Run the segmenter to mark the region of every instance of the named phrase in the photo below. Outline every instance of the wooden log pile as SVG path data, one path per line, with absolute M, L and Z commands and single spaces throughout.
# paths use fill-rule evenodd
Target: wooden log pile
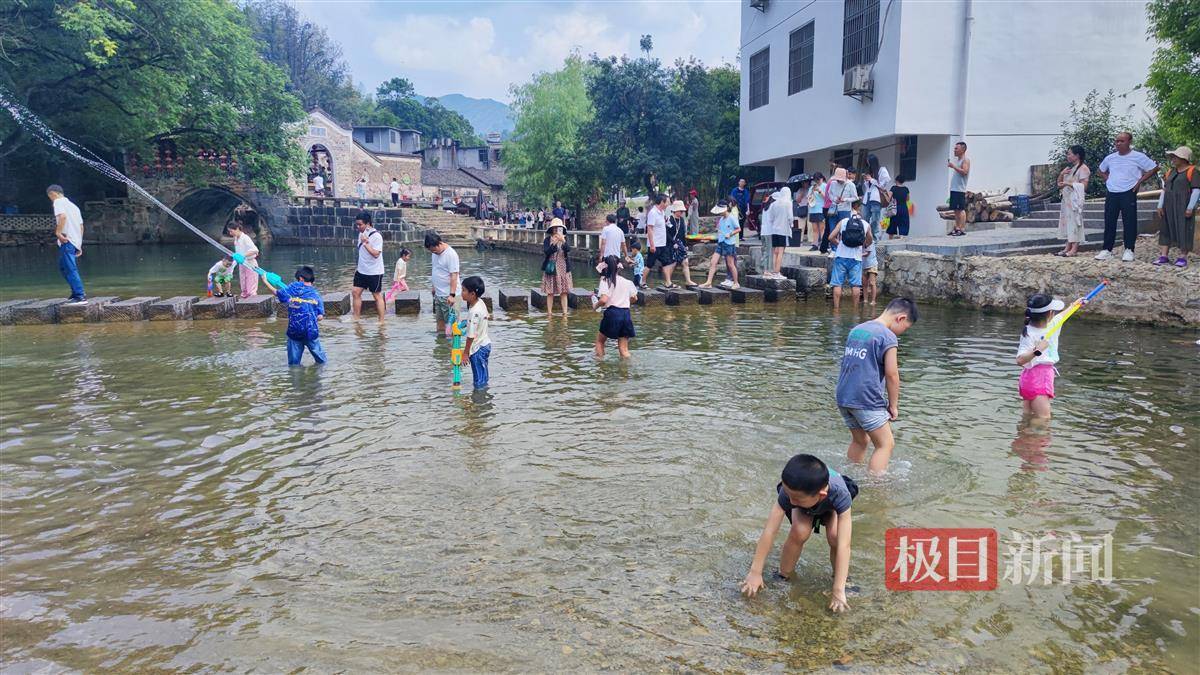
M 1007 195 L 1009 188 L 1000 191 L 966 192 L 966 223 L 987 222 L 1011 222 L 1014 218 L 1012 210 L 1012 204 Z M 954 220 L 954 212 L 950 210 L 948 205 L 943 204 L 936 207 L 941 218 L 945 220 Z

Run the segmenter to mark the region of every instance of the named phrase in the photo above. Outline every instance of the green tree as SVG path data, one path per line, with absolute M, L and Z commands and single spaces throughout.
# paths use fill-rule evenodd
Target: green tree
M 696 188 L 702 201 L 709 203 L 726 194 L 736 181 L 739 164 L 739 120 L 740 72 L 730 64 L 709 69 L 695 59 L 677 61 L 671 72 L 671 85 L 679 100 L 682 113 L 686 119 L 685 128 L 695 131 L 688 145 L 678 148 L 683 158 L 680 164 L 680 188 Z
M 0 84 L 59 132 L 115 159 L 123 149 L 146 151 L 160 140 L 171 139 L 186 158 L 200 148 L 227 149 L 236 155 L 243 176 L 265 190 L 285 191 L 288 178 L 303 169 L 303 154 L 294 141 L 295 124 L 304 117 L 300 101 L 288 91 L 288 75 L 261 57 L 241 11 L 228 0 L 199 0 L 181 3 L 168 0 L 24 0 L 3 5 L 0 22 L 7 27 L 0 35 L 0 56 L 5 62 L 0 71 Z M 0 160 L 26 153 L 45 156 L 54 152 L 33 141 L 6 117 L 0 120 Z
M 594 167 L 582 150 L 581 131 L 593 118 L 594 109 L 588 94 L 587 77 L 590 66 L 575 54 L 565 60 L 562 69 L 539 73 L 528 83 L 512 89 L 515 126 L 512 139 L 504 147 L 504 157 L 509 191 L 539 204 L 548 204 L 555 199 L 580 202 L 592 194 L 598 186 Z
M 483 141 L 477 134 L 468 120 L 460 114 L 444 107 L 436 98 L 430 97 L 418 101 L 412 83 L 403 77 L 394 77 L 379 86 L 376 91 L 376 100 L 382 110 L 387 112 L 394 120 L 390 126 L 416 129 L 428 138 L 449 138 L 457 140 L 467 146 L 482 145 Z
M 1185 144 L 1195 149 L 1200 147 L 1200 5 L 1190 0 L 1152 0 L 1147 6 L 1151 35 L 1163 44 L 1156 52 L 1150 68 L 1147 83 L 1157 110 L 1158 122 L 1163 136 L 1174 144 Z
M 1067 119 L 1062 122 L 1060 135 L 1055 138 L 1049 158 L 1051 163 L 1066 165 L 1066 150 L 1074 145 L 1081 145 L 1086 152 L 1087 162 L 1092 168 L 1092 175 L 1086 191 L 1089 196 L 1097 196 L 1105 193 L 1103 180 L 1099 177 L 1096 167 L 1100 161 L 1114 150 L 1113 142 L 1116 134 L 1130 129 L 1130 119 L 1115 112 L 1115 95 L 1111 89 L 1105 95 L 1092 89 L 1081 103 L 1073 100 L 1070 105 Z

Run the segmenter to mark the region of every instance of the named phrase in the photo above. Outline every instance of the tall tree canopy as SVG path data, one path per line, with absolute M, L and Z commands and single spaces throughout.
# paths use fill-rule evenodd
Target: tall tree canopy
M 1150 34 L 1164 44 L 1156 51 L 1150 70 L 1147 82 L 1157 109 L 1158 122 L 1164 136 L 1176 142 L 1189 145 L 1194 151 L 1200 148 L 1200 4 L 1192 0 L 1151 0 L 1147 9 L 1150 22 Z
M 588 94 L 587 75 L 589 67 L 577 54 L 567 58 L 561 70 L 539 73 L 528 83 L 512 89 L 516 122 L 512 140 L 506 144 L 504 160 L 508 178 L 508 190 L 536 203 L 548 204 L 553 200 L 580 201 L 594 191 L 597 186 L 595 168 L 582 149 L 581 129 L 592 121 L 595 111 Z
M 185 157 L 200 147 L 228 149 L 237 155 L 242 173 L 264 189 L 283 191 L 290 173 L 302 167 L 300 152 L 292 137 L 293 124 L 304 117 L 300 101 L 288 89 L 288 75 L 262 58 L 240 10 L 227 0 L 197 0 L 182 3 L 165 0 L 24 0 L 4 4 L 0 22 L 5 27 L 0 33 L 0 84 L 59 132 L 111 157 L 123 149 L 145 149 L 162 139 L 172 139 Z M 0 159 L 10 160 L 16 153 L 53 154 L 33 141 L 6 117 L 0 120 Z

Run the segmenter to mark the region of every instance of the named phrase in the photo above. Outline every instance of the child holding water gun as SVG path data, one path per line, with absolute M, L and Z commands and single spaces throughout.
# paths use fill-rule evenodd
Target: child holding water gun
M 1020 339 L 1016 361 L 1022 368 L 1018 386 L 1024 413 L 1039 418 L 1049 418 L 1051 414 L 1051 400 L 1054 396 L 1054 382 L 1057 372 L 1055 365 L 1059 360 L 1058 345 L 1058 332 L 1048 336 L 1051 319 L 1065 307 L 1064 302 L 1047 294 L 1037 293 L 1028 298 L 1025 314 L 1025 324 Z
M 207 283 L 209 287 L 209 294 L 213 297 L 232 297 L 232 275 L 236 266 L 231 257 L 226 256 L 214 264 L 207 272 Z
M 319 339 L 319 322 L 323 319 L 325 312 L 322 298 L 313 286 L 315 275 L 313 269 L 307 265 L 297 269 L 294 282 L 283 288 L 276 289 L 266 277 L 262 280 L 267 286 L 286 307 L 288 312 L 287 343 L 288 366 L 300 365 L 304 350 L 308 349 L 317 364 L 326 363 L 326 355 Z

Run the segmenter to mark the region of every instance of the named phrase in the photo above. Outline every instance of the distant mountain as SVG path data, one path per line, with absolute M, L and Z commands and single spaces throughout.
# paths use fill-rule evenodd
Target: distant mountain
M 446 108 L 462 115 L 469 121 L 479 136 L 484 137 L 491 132 L 500 132 L 505 139 L 512 134 L 514 127 L 514 122 L 511 108 L 505 104 L 490 98 L 480 99 L 464 96 L 460 94 L 449 94 L 435 98 Z M 419 100 L 423 101 L 427 97 L 415 96 Z

